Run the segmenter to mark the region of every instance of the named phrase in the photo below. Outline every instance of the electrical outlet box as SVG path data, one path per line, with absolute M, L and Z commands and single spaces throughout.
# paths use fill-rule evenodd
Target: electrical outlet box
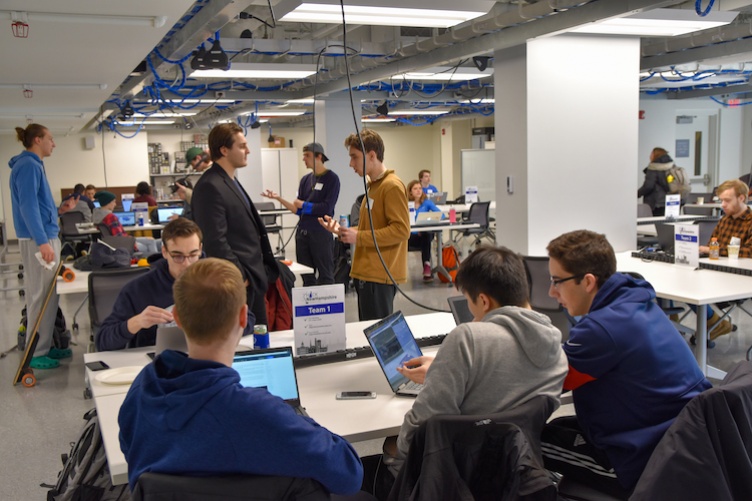
M 219 99 L 224 98 L 226 94 L 225 93 L 224 91 L 216 91 L 215 94 L 215 98 Z

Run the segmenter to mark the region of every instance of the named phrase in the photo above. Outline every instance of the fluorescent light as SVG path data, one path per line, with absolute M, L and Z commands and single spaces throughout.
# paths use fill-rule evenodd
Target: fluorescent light
M 0 84 L 0 89 L 21 89 L 25 90 L 27 89 L 34 90 L 43 88 L 74 90 L 106 90 L 108 86 L 106 83 L 87 83 L 69 84 L 47 83 L 29 83 L 27 84 Z
M 486 14 L 492 8 L 494 1 L 463 0 L 462 5 L 463 10 L 455 10 L 455 3 L 448 0 L 431 0 L 429 8 L 409 8 L 411 2 L 403 0 L 355 0 L 359 5 L 345 5 L 345 21 L 349 24 L 448 28 Z M 319 0 L 309 3 L 304 3 L 300 0 L 283 0 L 275 6 L 281 21 L 313 23 L 342 23 L 341 8 L 338 1 L 330 0 Z
M 155 112 L 150 114 L 134 113 L 133 116 L 135 118 L 141 118 L 145 117 L 152 118 L 161 118 L 176 117 L 193 116 L 198 114 L 198 112 L 179 112 L 175 113 L 169 112 Z
M 481 72 L 474 68 L 459 68 L 455 71 L 453 67 L 435 67 L 425 69 L 418 71 L 395 75 L 391 78 L 397 80 L 401 79 L 414 80 L 428 80 L 451 81 L 464 81 L 488 77 L 493 75 L 493 68 L 488 68 Z
M 290 116 L 297 116 L 305 114 L 307 110 L 259 110 L 258 112 L 252 111 L 241 113 L 239 115 L 249 115 L 255 113 L 259 117 L 267 117 Z
M 405 115 L 403 116 L 412 115 L 440 115 L 445 114 L 451 112 L 448 110 L 390 110 L 388 115 Z
M 307 98 L 303 99 L 294 99 L 286 101 L 287 104 L 314 104 L 315 100 L 316 99 L 310 98 Z
M 461 100 L 458 102 L 465 104 L 491 104 L 495 103 L 495 99 L 493 98 L 483 98 L 481 99 L 477 100 L 469 99 Z
M 149 125 L 159 125 L 174 124 L 175 120 L 145 120 L 143 121 L 134 121 L 126 122 L 116 121 L 116 124 L 120 126 L 124 126 L 128 127 L 132 126 Z
M 167 20 L 167 16 L 130 16 L 108 15 L 79 14 L 61 13 L 30 12 L 17 12 L 14 14 L 20 14 L 30 22 L 65 22 L 85 24 L 94 24 L 117 25 L 136 26 L 153 27 L 158 28 L 163 26 Z M 5 19 L 12 20 L 14 12 L 5 10 L 0 12 L 0 19 Z
M 363 117 L 365 118 L 361 118 L 361 122 L 395 122 L 397 118 L 371 118 Z
M 186 99 L 182 100 L 176 99 L 166 99 L 162 100 L 166 103 L 173 104 L 198 103 L 233 103 L 237 100 L 231 99 L 215 99 L 207 98 L 205 99 Z
M 676 36 L 725 25 L 733 21 L 739 13 L 732 11 L 713 11 L 704 17 L 698 16 L 694 10 L 684 9 L 654 9 L 654 10 L 638 13 L 628 17 L 614 18 L 584 25 L 568 31 L 578 33 L 625 35 L 650 36 L 662 37 Z
M 243 78 L 248 79 L 302 79 L 315 73 L 316 69 L 315 65 L 307 64 L 288 64 L 246 63 L 231 63 L 231 68 L 226 71 L 218 69 L 202 70 L 196 70 L 191 73 L 189 77 L 196 78 L 215 78 L 230 79 L 234 78 L 239 79 Z

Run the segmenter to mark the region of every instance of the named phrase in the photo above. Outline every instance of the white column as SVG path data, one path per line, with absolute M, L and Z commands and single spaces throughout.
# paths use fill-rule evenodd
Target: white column
M 496 52 L 494 61 L 495 95 L 497 242 L 527 255 L 546 255 L 545 247 L 550 240 L 567 231 L 585 229 L 605 233 L 616 251 L 634 248 L 636 236 L 636 200 L 637 182 L 634 173 L 638 160 L 639 58 L 639 42 L 638 38 L 562 35 L 531 41 L 525 46 Z M 507 193 L 507 176 L 513 177 L 513 193 Z

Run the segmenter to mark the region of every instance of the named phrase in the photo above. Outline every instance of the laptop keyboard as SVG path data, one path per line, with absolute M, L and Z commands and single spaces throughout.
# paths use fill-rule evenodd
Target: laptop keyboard
M 409 381 L 404 384 L 404 386 L 399 390 L 404 391 L 404 390 L 413 391 L 421 391 L 425 385 L 417 383 L 413 381 Z

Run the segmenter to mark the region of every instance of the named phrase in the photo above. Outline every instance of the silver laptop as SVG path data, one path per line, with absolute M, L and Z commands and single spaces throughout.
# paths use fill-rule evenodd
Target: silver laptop
M 184 333 L 181 328 L 177 326 L 174 322 L 158 325 L 157 329 L 155 345 L 155 354 L 158 355 L 167 349 L 187 353 L 188 349 L 187 342 Z
M 240 375 L 240 383 L 243 387 L 264 388 L 270 393 L 282 399 L 295 410 L 298 415 L 309 416 L 301 404 L 295 369 L 293 361 L 292 347 L 281 347 L 253 351 L 237 354 L 234 358 L 232 366 Z
M 439 224 L 448 223 L 448 220 L 442 220 L 443 214 L 442 212 L 419 212 L 416 217 L 415 226 L 419 226 L 421 225 L 426 226 Z
M 446 204 L 447 196 L 447 192 L 437 192 L 433 194 L 432 193 L 431 200 L 437 205 L 441 205 Z
M 457 326 L 463 323 L 468 323 L 473 321 L 474 317 L 468 306 L 468 302 L 465 296 L 456 296 L 448 297 L 447 300 Z
M 423 355 L 401 311 L 398 311 L 365 329 L 364 333 L 387 380 L 394 393 L 398 395 L 415 397 L 424 386 L 411 381 L 396 370 L 409 360 Z

